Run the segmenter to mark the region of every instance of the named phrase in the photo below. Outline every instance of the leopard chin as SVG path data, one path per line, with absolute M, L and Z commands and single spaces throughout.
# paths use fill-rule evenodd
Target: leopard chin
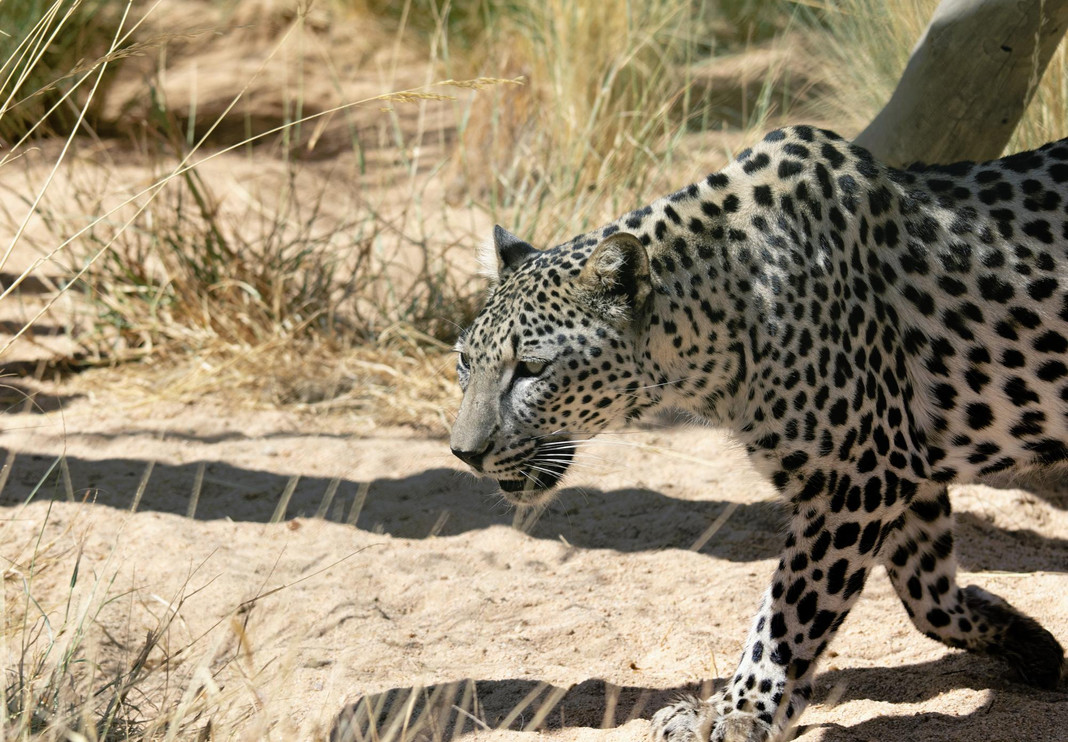
M 547 503 L 555 494 L 555 489 L 569 468 L 575 452 L 574 446 L 554 446 L 551 455 L 543 451 L 537 451 L 519 472 L 520 478 L 510 479 L 498 478 L 497 481 L 506 500 L 515 506 L 533 506 Z

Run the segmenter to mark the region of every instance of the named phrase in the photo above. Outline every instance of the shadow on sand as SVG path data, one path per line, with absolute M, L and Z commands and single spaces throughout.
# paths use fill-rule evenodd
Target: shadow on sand
M 6 479 L 0 492 L 0 506 L 9 506 L 35 499 L 68 499 L 91 502 L 119 509 L 151 510 L 209 520 L 227 518 L 247 522 L 268 522 L 297 517 L 318 517 L 401 538 L 420 539 L 435 536 L 450 536 L 492 527 L 518 524 L 515 513 L 486 482 L 448 468 L 432 468 L 408 476 L 361 481 L 281 474 L 213 461 L 197 461 L 175 465 L 132 459 L 87 459 L 0 451 Z M 736 503 L 714 500 L 693 501 L 675 498 L 650 489 L 628 488 L 609 491 L 585 488 L 566 488 L 535 522 L 521 525 L 532 537 L 553 540 L 562 538 L 578 548 L 603 548 L 629 552 L 692 547 L 718 518 L 726 519 L 700 552 L 738 563 L 774 558 L 780 548 L 784 514 L 776 502 Z M 1068 571 L 1068 540 L 1044 536 L 1031 530 L 1003 530 L 972 514 L 959 513 L 958 556 L 968 570 Z
M 522 679 L 465 680 L 422 687 L 397 688 L 360 698 L 337 714 L 331 731 L 330 742 L 354 742 L 373 738 L 372 728 L 381 734 L 407 722 L 408 741 L 417 742 L 461 738 L 486 728 L 530 731 L 618 727 L 634 719 L 647 719 L 683 692 L 706 697 L 724 681 L 669 689 L 616 686 L 595 678 L 569 687 Z M 1005 739 L 1047 741 L 1049 736 L 1032 736 L 1017 722 L 1021 711 L 1042 715 L 1047 729 L 1068 729 L 1068 704 L 1063 691 L 1041 691 L 1005 678 L 1005 667 L 993 660 L 953 652 L 938 660 L 893 668 L 855 668 L 820 674 L 813 704 L 842 703 L 860 699 L 891 704 L 915 704 L 961 688 L 991 691 L 988 700 L 980 708 L 959 717 L 935 712 L 880 715 L 853 725 L 802 725 L 800 732 L 821 729 L 823 742 L 856 742 L 860 740 L 927 740 Z

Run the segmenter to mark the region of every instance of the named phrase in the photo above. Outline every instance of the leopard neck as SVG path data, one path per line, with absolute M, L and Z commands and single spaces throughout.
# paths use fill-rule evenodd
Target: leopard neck
M 603 229 L 603 234 L 621 230 L 635 235 L 647 248 L 654 291 L 648 321 L 641 342 L 644 348 L 639 357 L 643 375 L 643 388 L 650 408 L 665 407 L 683 408 L 718 424 L 729 425 L 741 412 L 741 404 L 751 364 L 747 348 L 749 308 L 752 303 L 751 277 L 745 269 L 752 249 L 743 227 L 749 217 L 739 198 L 725 188 L 733 176 L 733 166 L 625 216 Z

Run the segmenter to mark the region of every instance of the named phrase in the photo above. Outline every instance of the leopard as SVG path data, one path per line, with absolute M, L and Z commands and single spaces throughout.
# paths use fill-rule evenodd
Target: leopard
M 1000 657 L 1018 680 L 1041 689 L 1058 689 L 1065 673 L 1064 650 L 1053 634 L 1004 599 L 975 585 L 958 585 L 949 485 L 1042 471 L 1055 472 L 1068 460 L 1068 139 L 988 162 L 894 168 L 881 163 L 868 151 L 828 130 L 801 125 L 774 130 L 716 173 L 555 247 L 541 249 L 498 226 L 484 252 L 489 289 L 485 304 L 457 341 L 457 374 L 463 395 L 451 432 L 451 451 L 477 473 L 496 481 L 505 499 L 521 507 L 545 506 L 569 470 L 579 447 L 608 427 L 662 410 L 681 410 L 728 431 L 779 495 L 787 520 L 778 562 L 753 620 L 736 670 L 708 699 L 684 696 L 652 716 L 649 735 L 659 742 L 752 742 L 788 738 L 812 695 L 816 666 L 876 567 L 882 565 L 915 628 L 949 647 Z

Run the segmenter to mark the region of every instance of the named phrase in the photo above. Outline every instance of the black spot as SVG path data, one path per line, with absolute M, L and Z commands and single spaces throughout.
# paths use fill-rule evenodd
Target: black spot
M 800 577 L 792 583 L 785 596 L 785 600 L 787 604 L 792 605 L 796 603 L 807 586 L 807 583 L 804 577 Z
M 1012 307 L 1009 311 L 1014 321 L 1028 329 L 1033 329 L 1037 327 L 1041 324 L 1041 317 L 1033 311 L 1024 307 Z
M 837 617 L 834 612 L 825 610 L 820 610 L 816 615 L 808 634 L 809 639 L 814 640 L 819 638 L 825 634 Z
M 866 569 L 861 567 L 849 577 L 843 595 L 843 599 L 847 599 L 860 592 L 863 587 L 866 576 Z
M 833 426 L 840 426 L 846 423 L 848 412 L 848 402 L 844 399 L 840 399 L 834 403 L 829 411 L 829 420 Z
M 950 623 L 950 618 L 944 611 L 938 608 L 934 608 L 927 613 L 926 619 L 933 627 L 940 628 L 946 626 Z
M 831 536 L 829 531 L 823 531 L 813 544 L 811 551 L 811 558 L 813 562 L 821 562 L 831 544 Z M 816 579 L 814 574 L 812 579 Z
M 705 201 L 700 204 L 702 211 L 706 216 L 714 218 L 722 214 L 722 210 L 716 203 L 709 201 Z
M 861 473 L 867 473 L 873 471 L 877 465 L 877 458 L 873 450 L 869 448 L 865 450 L 857 462 L 857 470 Z
M 1005 257 L 1003 253 L 993 248 L 992 248 L 982 254 L 981 261 L 985 267 L 993 269 L 1003 266 L 1005 262 Z
M 1033 410 L 1024 413 L 1021 417 L 1017 424 L 1010 429 L 1010 433 L 1017 438 L 1039 435 L 1043 432 L 1043 428 L 1042 424 L 1045 420 L 1045 413 L 1037 410 Z
M 803 171 L 803 167 L 801 163 L 795 160 L 789 159 L 784 159 L 780 161 L 778 168 L 778 176 L 783 179 L 791 178 L 799 174 Z
M 944 513 L 944 506 L 937 500 L 922 500 L 918 499 L 913 501 L 909 509 L 925 522 L 933 522 L 939 519 Z
M 929 316 L 933 314 L 935 309 L 935 305 L 933 297 L 925 291 L 923 291 L 910 284 L 905 286 L 903 293 L 906 299 L 913 303 L 922 314 Z M 926 273 L 926 268 L 922 271 L 912 271 L 915 272 Z
M 1006 349 L 1002 355 L 1001 361 L 1002 365 L 1008 368 L 1017 368 L 1025 366 L 1025 359 L 1023 355 L 1019 350 L 1013 349 Z
M 975 430 L 980 430 L 989 426 L 993 421 L 993 413 L 989 405 L 982 403 L 971 403 L 966 409 L 968 425 Z
M 857 542 L 860 532 L 860 527 L 858 523 L 850 521 L 842 524 L 836 530 L 834 538 L 834 544 L 835 548 L 840 549 L 848 548 Z
M 769 633 L 772 638 L 780 638 L 786 634 L 787 628 L 784 614 L 780 612 L 774 613 L 770 622 Z
M 1053 360 L 1045 363 L 1039 367 L 1036 373 L 1039 379 L 1047 382 L 1051 382 L 1063 377 L 1068 373 L 1068 369 L 1062 361 Z
M 874 190 L 869 193 L 869 206 L 871 214 L 876 217 L 889 210 L 892 203 L 892 195 L 887 187 L 883 186 Z
M 801 501 L 805 501 L 810 500 L 823 492 L 825 484 L 825 478 L 824 474 L 821 470 L 817 470 L 807 478 L 807 479 L 797 498 Z
M 770 162 L 769 156 L 765 153 L 761 153 L 744 162 L 743 171 L 747 174 L 751 174 L 765 168 Z
M 940 409 L 949 410 L 953 409 L 956 405 L 955 399 L 957 395 L 957 390 L 953 385 L 946 383 L 941 383 L 934 387 L 933 392 L 936 399 L 936 404 Z
M 1068 449 L 1063 442 L 1053 439 L 1044 439 L 1040 441 L 1028 443 L 1026 448 L 1036 454 L 1036 462 L 1043 464 L 1051 464 L 1060 462 L 1068 459 Z
M 874 548 L 878 540 L 881 529 L 881 521 L 875 520 L 868 523 L 865 527 L 861 536 L 858 549 L 861 554 L 866 554 Z
M 1024 233 L 1036 239 L 1045 244 L 1052 244 L 1054 239 L 1050 229 L 1049 221 L 1044 220 L 1035 220 L 1025 224 L 1022 229 Z
M 907 587 L 909 594 L 915 601 L 922 597 L 922 587 L 919 580 L 916 576 L 912 576 L 907 582 Z
M 824 143 L 821 148 L 820 153 L 829 163 L 833 169 L 838 169 L 845 163 L 846 157 L 829 143 Z
M 1013 323 L 1001 321 L 996 323 L 994 328 L 996 333 L 1002 337 L 1009 340 L 1016 341 L 1020 338 Z
M 1058 283 L 1056 279 L 1050 278 L 1040 278 L 1031 282 L 1028 287 L 1028 294 L 1033 300 L 1040 301 L 1049 298 L 1058 287 Z
M 962 282 L 954 278 L 946 276 L 939 277 L 939 284 L 943 291 L 954 297 L 961 296 L 967 292 L 967 286 Z
M 1063 336 L 1054 331 L 1050 330 L 1034 340 L 1033 345 L 1034 349 L 1042 353 L 1063 354 L 1068 348 L 1068 343 Z
M 785 666 L 789 664 L 792 658 L 792 651 L 786 642 L 780 642 L 770 656 L 770 659 L 775 663 L 781 666 Z
M 778 447 L 780 437 L 777 433 L 770 433 L 755 440 L 754 443 L 757 447 L 768 450 L 772 450 Z
M 1039 398 L 1037 394 L 1029 388 L 1026 382 L 1023 378 L 1017 376 L 1009 379 L 1004 386 L 1004 391 L 1015 406 L 1023 406 L 1031 402 L 1038 402 Z
M 882 505 L 882 481 L 877 478 L 870 478 L 865 485 L 864 506 L 865 511 L 871 513 L 876 511 Z
M 949 272 L 968 273 L 971 269 L 971 248 L 967 243 L 959 242 L 951 244 L 947 249 L 938 251 L 938 258 L 942 263 L 945 270 Z
M 835 562 L 828 571 L 827 576 L 827 590 L 829 594 L 834 595 L 841 591 L 845 583 L 845 574 L 849 566 L 849 562 L 845 557 Z
M 802 625 L 805 625 L 812 621 L 815 615 L 818 603 L 818 595 L 816 591 L 810 591 L 797 603 L 797 618 Z
M 949 556 L 953 550 L 953 531 L 946 531 L 936 539 L 933 545 L 936 553 L 939 558 L 943 559 Z
M 790 480 L 790 476 L 787 472 L 779 470 L 772 475 L 772 483 L 779 491 L 783 491 L 789 484 Z
M 1034 152 L 1022 152 L 1003 158 L 1001 162 L 1002 167 L 1018 173 L 1026 173 L 1030 171 L 1038 169 L 1043 163 L 1042 157 Z
M 1012 285 L 1002 280 L 997 276 L 993 274 L 987 274 L 978 278 L 978 286 L 981 296 L 986 300 L 1001 303 L 1005 303 L 1012 299 L 1015 293 Z
M 833 194 L 833 186 L 830 175 L 826 167 L 821 163 L 817 163 L 815 168 L 818 182 L 820 186 L 822 197 L 829 199 Z

